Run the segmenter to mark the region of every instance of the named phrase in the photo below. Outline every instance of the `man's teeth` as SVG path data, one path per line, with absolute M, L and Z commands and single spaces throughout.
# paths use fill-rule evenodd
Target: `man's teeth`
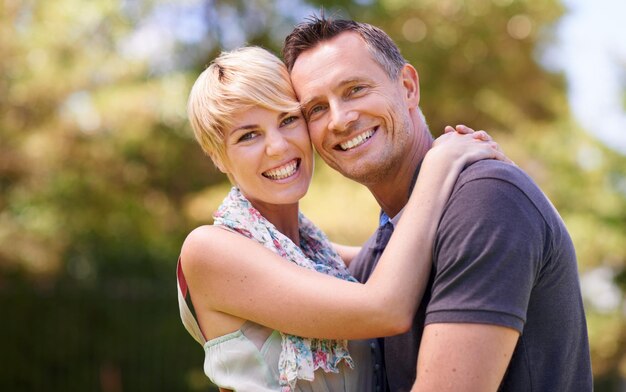
M 374 134 L 374 130 L 370 130 L 360 134 L 354 138 L 350 140 L 340 144 L 341 149 L 345 151 L 349 149 L 351 149 L 358 146 L 362 144 L 367 140 Z
M 297 168 L 297 163 L 295 159 L 289 163 L 278 168 L 267 171 L 264 174 L 264 176 L 274 180 L 278 180 L 286 178 L 291 176 L 295 173 Z

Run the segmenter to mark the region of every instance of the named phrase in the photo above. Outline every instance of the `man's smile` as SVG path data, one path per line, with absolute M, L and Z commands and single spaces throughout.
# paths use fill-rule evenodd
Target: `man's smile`
M 338 144 L 335 148 L 343 151 L 347 151 L 356 147 L 360 146 L 372 137 L 376 131 L 376 129 L 371 129 L 366 131 L 347 141 Z

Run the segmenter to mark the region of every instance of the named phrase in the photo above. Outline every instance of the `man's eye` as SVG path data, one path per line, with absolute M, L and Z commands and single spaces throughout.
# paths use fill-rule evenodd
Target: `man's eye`
M 349 92 L 350 95 L 355 94 L 361 91 L 365 88 L 365 86 L 359 85 L 351 88 Z
M 280 125 L 281 127 L 284 126 L 288 125 L 298 120 L 300 118 L 297 116 L 288 116 L 281 121 Z
M 324 105 L 316 105 L 312 107 L 311 107 L 309 111 L 308 112 L 308 116 L 310 117 L 324 110 L 327 107 Z

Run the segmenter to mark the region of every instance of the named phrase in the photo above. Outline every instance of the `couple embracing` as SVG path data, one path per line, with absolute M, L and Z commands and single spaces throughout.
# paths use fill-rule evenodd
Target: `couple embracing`
M 587 332 L 573 245 L 559 214 L 532 180 L 506 157 L 487 133 L 456 125 L 434 141 L 419 106 L 420 96 L 418 73 L 401 55 L 396 45 L 382 30 L 365 23 L 321 17 L 301 22 L 285 40 L 282 61 L 262 48 L 248 47 L 220 54 L 198 78 L 189 96 L 188 115 L 196 137 L 203 150 L 234 185 L 215 214 L 214 224 L 193 229 L 183 244 L 177 272 L 180 311 L 183 324 L 205 350 L 204 372 L 221 389 L 237 391 L 393 391 L 591 391 L 592 383 Z M 299 211 L 299 201 L 308 190 L 313 172 L 313 147 L 330 167 L 368 188 L 381 207 L 379 228 L 361 248 L 334 244 Z M 192 315 L 185 299 L 189 292 L 196 316 Z

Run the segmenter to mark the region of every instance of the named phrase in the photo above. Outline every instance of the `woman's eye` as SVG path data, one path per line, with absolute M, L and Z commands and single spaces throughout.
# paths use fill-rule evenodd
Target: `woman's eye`
M 286 117 L 281 121 L 280 125 L 281 127 L 284 126 L 288 125 L 298 120 L 299 117 L 294 115 L 295 116 L 290 116 Z
M 236 142 L 240 142 L 250 140 L 254 138 L 257 134 L 256 132 L 252 131 L 251 132 L 247 132 L 239 137 Z

